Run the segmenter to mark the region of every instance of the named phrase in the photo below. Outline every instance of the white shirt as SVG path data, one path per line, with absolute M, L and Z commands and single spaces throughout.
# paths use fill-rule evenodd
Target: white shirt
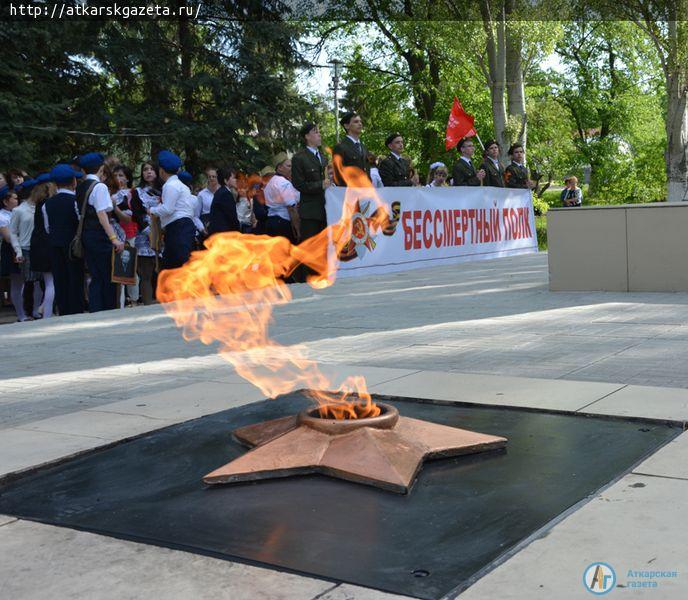
M 17 257 L 22 257 L 22 248 L 29 248 L 31 237 L 34 227 L 34 219 L 36 206 L 31 202 L 25 201 L 14 209 L 11 213 L 10 228 L 11 242 Z
M 466 156 L 461 156 L 460 158 L 465 161 L 470 165 L 473 166 L 473 164 L 470 158 L 464 157 Z
M 370 170 L 370 178 L 374 188 L 380 188 L 384 187 L 383 182 L 379 174 L 379 169 L 376 167 L 372 167 Z
M 151 213 L 160 217 L 162 227 L 166 227 L 173 222 L 182 218 L 194 219 L 194 207 L 189 188 L 179 180 L 176 175 L 171 175 L 163 185 L 162 194 L 162 203 L 151 208 Z
M 288 179 L 280 175 L 276 174 L 270 180 L 265 187 L 264 192 L 265 202 L 268 209 L 268 216 L 277 216 L 289 221 L 291 220 L 287 207 L 296 205 L 300 198 L 300 194 Z
M 101 182 L 96 174 L 88 174 L 85 179 L 94 180 L 98 182 L 94 187 L 88 199 L 88 204 L 94 208 L 96 212 L 103 211 L 111 212 L 113 209 L 112 200 L 106 184 Z
M 0 227 L 6 227 L 10 225 L 12 211 L 2 208 L 4 209 L 0 209 Z
M 74 202 L 74 208 L 77 218 L 80 218 L 79 210 L 77 206 L 76 199 L 76 195 L 74 190 L 63 188 L 57 188 L 56 194 L 65 193 L 71 195 L 75 197 Z M 44 226 L 46 233 L 50 233 L 48 214 L 46 209 L 46 205 L 44 202 L 41 209 L 43 216 L 44 222 Z
M 198 197 L 201 202 L 201 214 L 209 214 L 210 212 L 212 201 L 215 193 L 211 191 L 207 188 L 205 188 L 198 193 Z
M 251 203 L 247 197 L 240 197 L 236 204 L 237 216 L 240 223 L 244 225 L 251 226 L 252 224 L 252 207 Z
M 394 152 L 390 151 L 391 154 L 398 160 L 402 159 L 400 158 L 402 157 Z
M 355 144 L 361 144 L 360 139 L 357 139 L 348 134 L 347 134 L 346 138 L 347 137 L 352 140 Z
M 316 147 L 305 146 L 314 156 L 320 160 L 321 160 L 321 156 L 318 148 Z
M 193 207 L 193 222 L 196 227 L 197 231 L 201 232 L 205 230 L 202 222 L 200 219 L 202 207 L 202 201 L 198 196 L 191 194 L 191 199 Z

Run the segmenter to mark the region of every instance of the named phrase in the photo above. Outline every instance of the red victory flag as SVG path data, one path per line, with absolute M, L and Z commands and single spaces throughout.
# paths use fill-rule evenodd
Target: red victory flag
M 445 140 L 446 150 L 455 147 L 462 138 L 478 135 L 474 128 L 474 117 L 466 113 L 463 108 L 457 97 L 455 97 L 448 121 Z

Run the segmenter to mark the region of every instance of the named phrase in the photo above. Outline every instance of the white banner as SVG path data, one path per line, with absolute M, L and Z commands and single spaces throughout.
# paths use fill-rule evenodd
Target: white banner
M 328 225 L 340 221 L 345 200 L 351 207 L 353 212 L 350 241 L 345 251 L 340 254 L 339 276 L 376 274 L 483 259 L 537 252 L 537 240 L 531 194 L 529 190 L 488 187 L 457 187 L 435 188 L 403 187 L 372 189 L 331 187 L 326 192 L 326 208 Z M 372 225 L 372 217 L 379 205 L 375 198 L 375 194 L 385 205 L 393 225 L 383 230 Z

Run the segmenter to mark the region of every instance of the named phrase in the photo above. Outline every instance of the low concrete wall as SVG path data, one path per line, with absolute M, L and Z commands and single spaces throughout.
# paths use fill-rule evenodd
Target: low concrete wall
M 551 209 L 547 214 L 548 240 L 549 286 L 551 291 L 688 291 L 688 202 Z

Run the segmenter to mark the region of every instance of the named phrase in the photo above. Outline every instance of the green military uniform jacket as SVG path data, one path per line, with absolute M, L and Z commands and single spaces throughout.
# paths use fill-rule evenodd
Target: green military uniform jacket
M 468 162 L 461 157 L 455 164 L 452 171 L 453 186 L 481 186 L 480 181 L 477 176 L 477 172 L 472 162 Z
M 308 148 L 304 148 L 292 156 L 292 184 L 300 193 L 300 199 L 298 207 L 299 214 L 301 219 L 309 219 L 326 222 L 325 203 L 325 191 L 322 185 L 324 178 L 324 174 L 327 163 L 322 151 L 319 150 L 320 160 Z
M 518 164 L 512 161 L 511 164 L 506 167 L 504 177 L 506 187 L 511 188 L 528 189 L 529 173 L 527 167 Z
M 487 186 L 498 187 L 504 187 L 504 169 L 499 161 L 497 167 L 490 158 L 486 157 L 483 161 L 480 168 L 486 172 L 486 175 L 482 183 Z
M 334 147 L 333 154 L 342 158 L 342 166 L 355 166 L 362 170 L 369 176 L 368 151 L 364 144 L 359 139 L 359 147 L 356 146 L 354 142 L 350 137 L 346 136 Z M 342 175 L 338 170 L 336 160 L 334 163 L 334 181 L 337 186 L 345 186 L 347 185 Z
M 410 164 L 408 160 L 404 158 L 398 158 L 393 154 L 391 154 L 381 162 L 379 166 L 379 173 L 385 187 L 412 186 L 413 184 L 409 178 Z

